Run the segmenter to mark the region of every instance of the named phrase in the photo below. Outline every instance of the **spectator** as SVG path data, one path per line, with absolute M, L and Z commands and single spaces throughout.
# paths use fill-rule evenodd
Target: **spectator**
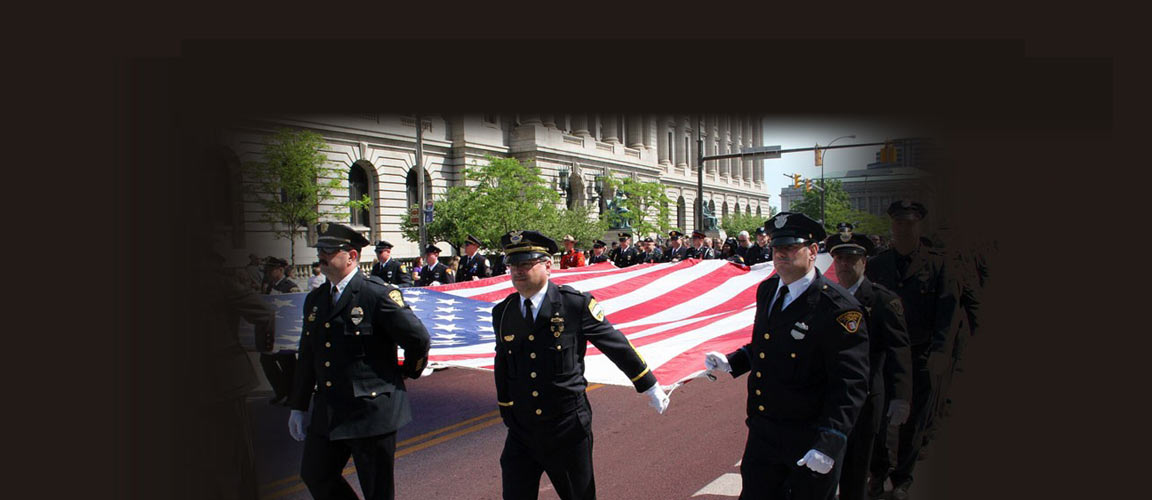
M 584 254 L 575 248 L 576 240 L 572 235 L 566 235 L 563 240 L 565 251 L 560 260 L 560 268 L 563 269 L 586 266 L 585 261 Z
M 308 281 L 308 290 L 310 291 L 315 289 L 322 285 L 327 279 L 320 273 L 320 263 L 318 262 L 313 262 L 311 267 L 312 275 Z

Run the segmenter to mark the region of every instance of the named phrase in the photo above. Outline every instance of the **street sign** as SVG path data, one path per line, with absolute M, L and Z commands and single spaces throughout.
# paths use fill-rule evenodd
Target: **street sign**
M 754 159 L 776 159 L 781 158 L 781 146 L 777 145 L 769 146 L 748 147 L 740 149 L 740 153 L 744 155 L 751 155 L 750 157 L 746 156 L 745 158 Z
M 419 224 L 419 210 L 415 207 L 411 207 L 409 215 L 409 220 L 411 224 Z
M 425 219 L 425 223 L 430 223 L 433 221 L 434 211 L 434 207 L 433 203 L 430 199 L 426 204 L 424 211 Z

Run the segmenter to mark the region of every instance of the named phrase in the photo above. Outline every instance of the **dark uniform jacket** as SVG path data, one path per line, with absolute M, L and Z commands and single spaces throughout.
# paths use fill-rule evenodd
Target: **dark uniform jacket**
M 663 258 L 663 262 L 671 262 L 688 259 L 688 248 L 682 244 L 680 247 L 675 249 L 671 248 L 664 254 Z
M 598 256 L 593 255 L 589 257 L 588 261 L 589 265 L 595 264 L 603 262 L 607 262 L 609 259 L 609 254 L 607 251 Z
M 498 404 L 505 424 L 513 431 L 525 437 L 529 445 L 560 446 L 577 442 L 590 432 L 590 407 L 585 396 L 584 357 L 589 341 L 612 361 L 633 383 L 637 391 L 642 392 L 656 384 L 656 378 L 625 336 L 604 319 L 604 312 L 591 295 L 549 282 L 542 304 L 533 304 L 540 309 L 535 322 L 529 325 L 521 310 L 519 294 L 514 292 L 493 308 L 493 325 L 496 336 L 494 372 Z
M 639 251 L 633 246 L 629 246 L 626 250 L 619 247 L 615 248 L 610 251 L 610 258 L 616 266 L 621 268 L 626 267 L 640 263 L 639 256 L 640 258 Z
M 420 376 L 430 345 L 429 335 L 421 322 L 404 302 L 401 291 L 376 277 L 365 278 L 358 270 L 341 293 L 337 304 L 331 305 L 331 283 L 327 282 L 307 295 L 304 305 L 304 321 L 295 382 L 290 402 L 291 409 L 307 411 L 315 393 L 315 403 L 309 432 L 333 440 L 375 436 L 393 432 L 412 420 L 403 377 L 416 378 Z M 398 365 L 397 344 L 405 350 L 405 365 Z
M 762 262 L 768 262 L 772 260 L 772 250 L 770 246 L 762 247 L 757 244 L 754 244 L 748 248 L 745 257 L 745 263 L 750 266 Z
M 280 293 L 299 293 L 301 291 L 298 285 L 292 281 L 286 278 L 283 278 L 275 284 L 265 284 L 264 294 L 269 294 L 274 290 Z
M 207 357 L 205 365 L 198 371 L 205 379 L 202 384 L 202 392 L 197 399 L 200 404 L 208 405 L 243 396 L 260 385 L 259 380 L 248 355 L 238 336 L 239 322 L 241 318 L 254 325 L 256 349 L 265 352 L 273 350 L 275 313 L 260 297 L 255 291 L 227 276 L 219 270 L 200 272 L 202 286 L 208 303 L 204 314 L 198 315 L 197 320 L 202 322 L 205 333 L 196 349 Z
M 841 457 L 849 434 L 867 395 L 869 371 L 869 347 L 867 326 L 859 303 L 839 285 L 829 282 L 818 272 L 808 288 L 781 311 L 769 317 L 769 306 L 776 293 L 780 277 L 776 275 L 762 282 L 757 289 L 757 307 L 751 343 L 728 355 L 734 377 L 751 372 L 748 380 L 747 423 L 749 427 L 776 428 L 778 423 L 799 424 L 813 432 L 815 442 L 799 444 L 776 459 L 794 461 L 811 447 L 838 461 Z
M 869 387 L 869 394 L 885 394 L 891 399 L 900 399 L 911 402 L 912 392 L 912 360 L 902 304 L 899 297 L 889 290 L 864 278 L 854 295 L 864 308 L 867 322 L 870 350 L 871 381 Z
M 958 323 L 958 285 L 948 269 L 944 255 L 932 248 L 923 246 L 909 255 L 910 259 L 903 273 L 898 270 L 897 253 L 894 249 L 887 250 L 868 260 L 865 274 L 868 279 L 893 291 L 901 298 L 911 346 L 916 350 L 928 349 L 935 352 L 949 352 L 954 342 Z
M 659 249 L 655 248 L 651 252 L 643 251 L 638 252 L 637 259 L 637 263 L 655 263 L 662 262 L 662 253 Z
M 461 256 L 461 259 L 457 268 L 458 269 L 459 281 L 471 281 L 474 275 L 481 279 L 492 276 L 487 258 L 477 252 L 472 258 L 465 255 Z
M 416 286 L 430 286 L 434 281 L 440 284 L 445 284 L 454 283 L 454 278 L 452 274 L 448 272 L 448 268 L 441 262 L 437 261 L 436 266 L 425 266 L 420 270 L 419 279 L 416 283 Z
M 694 258 L 703 260 L 716 258 L 716 254 L 714 248 L 702 246 L 698 249 L 694 247 L 689 247 L 686 253 L 687 258 Z
M 383 263 L 378 262 L 374 264 L 369 275 L 379 277 L 385 282 L 402 288 L 412 286 L 413 282 L 411 275 L 403 269 L 402 265 L 394 259 L 389 259 L 387 263 Z

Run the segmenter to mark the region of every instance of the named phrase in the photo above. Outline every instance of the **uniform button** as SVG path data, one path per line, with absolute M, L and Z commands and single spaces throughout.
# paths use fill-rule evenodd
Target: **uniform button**
M 531 372 L 530 375 L 531 378 L 536 378 L 537 376 L 536 372 Z
M 542 410 L 538 409 L 536 409 L 535 412 L 536 415 L 540 415 L 542 414 Z
M 360 335 L 360 331 L 356 331 L 355 334 L 356 335 Z
M 529 341 L 533 341 L 534 339 L 534 335 L 529 335 L 528 338 Z
M 325 367 L 329 367 L 330 366 L 330 362 L 329 361 L 325 361 L 324 364 Z
M 376 392 L 372 392 L 371 395 L 373 397 L 377 396 L 377 393 Z
M 797 357 L 796 353 L 791 353 L 790 356 L 791 358 L 795 358 Z
M 762 376 L 761 372 L 759 371 L 756 372 L 756 377 L 759 378 L 763 377 Z
M 327 386 L 325 387 L 330 387 L 332 386 L 332 382 L 330 381 L 326 381 L 325 385 Z
M 765 353 L 763 352 L 762 351 L 759 355 L 760 358 L 763 359 L 765 358 Z
M 826 284 L 822 286 L 822 289 L 826 289 L 828 288 L 828 284 L 827 286 Z
M 534 353 L 530 353 L 530 357 L 531 359 L 535 359 L 536 358 L 536 354 L 533 352 Z
M 509 349 L 508 354 L 512 354 L 512 351 L 510 350 Z
M 310 332 L 309 331 L 305 331 L 305 336 L 311 335 L 310 334 Z
M 764 339 L 767 340 L 770 338 L 770 335 L 767 333 L 764 334 Z
M 761 395 L 761 390 L 757 389 L 756 388 L 755 393 L 757 396 Z
M 330 323 L 327 323 L 327 321 L 324 325 L 325 328 L 329 328 L 330 327 Z
M 554 337 L 558 338 L 562 335 L 561 334 L 560 332 L 554 332 Z
M 325 345 L 326 348 L 330 348 L 331 347 L 331 343 L 330 342 L 326 342 Z
M 532 394 L 533 397 L 538 397 L 539 395 L 538 391 L 533 391 Z
M 765 411 L 765 407 L 763 405 L 759 405 L 758 408 L 761 412 Z

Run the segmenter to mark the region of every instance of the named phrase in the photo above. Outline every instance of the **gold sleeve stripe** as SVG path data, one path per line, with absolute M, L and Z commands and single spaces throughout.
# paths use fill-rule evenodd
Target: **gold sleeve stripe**
M 649 373 L 650 369 L 646 367 L 645 370 L 638 375 L 632 378 L 631 377 L 631 382 L 635 382 L 641 378 L 645 375 Z
M 513 406 L 514 402 L 515 401 L 507 402 L 499 402 L 498 400 L 498 404 L 499 406 L 508 407 Z

